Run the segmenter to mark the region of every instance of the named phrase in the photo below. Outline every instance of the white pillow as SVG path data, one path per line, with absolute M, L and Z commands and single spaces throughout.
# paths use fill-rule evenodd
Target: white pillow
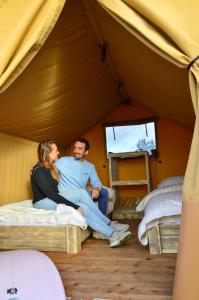
M 165 187 L 178 184 L 183 184 L 184 178 L 184 176 L 173 176 L 171 177 L 167 177 L 161 181 L 158 185 L 158 189 L 159 188 Z

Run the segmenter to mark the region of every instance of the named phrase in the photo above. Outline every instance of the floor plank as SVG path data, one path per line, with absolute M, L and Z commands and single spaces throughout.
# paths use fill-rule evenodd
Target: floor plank
M 118 248 L 111 249 L 106 240 L 96 240 L 91 237 L 84 242 L 82 251 L 77 254 L 69 254 L 57 252 L 45 252 L 53 260 L 59 271 L 64 284 L 67 296 L 74 300 L 92 300 L 98 298 L 112 300 L 171 300 L 174 275 L 176 260 L 176 254 L 172 254 L 150 255 L 148 249 L 140 244 L 135 233 L 137 232 L 137 220 L 129 221 L 130 225 L 134 232 L 133 239 L 126 244 Z

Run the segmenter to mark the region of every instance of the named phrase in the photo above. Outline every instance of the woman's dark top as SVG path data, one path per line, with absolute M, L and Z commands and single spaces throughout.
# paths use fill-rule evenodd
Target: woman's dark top
M 77 209 L 79 206 L 71 202 L 65 198 L 60 195 L 59 196 L 58 186 L 58 182 L 52 176 L 50 172 L 50 170 L 38 165 L 33 169 L 31 177 L 31 181 L 33 196 L 33 204 L 47 197 L 48 198 L 52 200 L 58 204 L 62 204 L 61 203 L 74 208 Z

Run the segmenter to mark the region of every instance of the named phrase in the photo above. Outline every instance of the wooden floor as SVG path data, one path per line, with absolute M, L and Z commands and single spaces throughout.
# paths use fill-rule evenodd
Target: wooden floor
M 136 224 L 130 224 L 134 231 L 133 239 L 121 247 L 110 249 L 107 240 L 96 240 L 91 237 L 84 242 L 83 248 L 79 254 L 69 254 L 54 252 L 45 252 L 53 261 L 56 265 L 61 275 L 67 295 L 72 300 L 88 300 L 100 298 L 104 299 L 119 300 L 171 300 L 173 282 L 176 259 L 176 254 L 172 254 L 150 255 L 148 249 L 140 245 L 137 239 L 136 232 Z

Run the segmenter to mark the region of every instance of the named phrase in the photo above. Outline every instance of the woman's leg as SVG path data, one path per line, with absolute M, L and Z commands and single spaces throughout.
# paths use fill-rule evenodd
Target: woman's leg
M 40 209 L 52 210 L 56 210 L 57 204 L 57 203 L 52 200 L 48 198 L 45 198 L 41 200 L 36 202 L 34 205 L 35 208 Z

